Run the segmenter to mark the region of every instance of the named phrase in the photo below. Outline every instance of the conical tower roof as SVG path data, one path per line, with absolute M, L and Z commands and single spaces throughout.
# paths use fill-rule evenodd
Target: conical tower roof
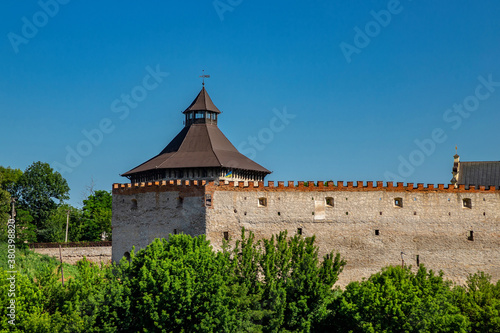
M 216 123 L 193 123 L 184 127 L 178 134 L 159 154 L 122 175 L 123 176 L 132 178 L 139 173 L 146 173 L 163 169 L 208 168 L 218 168 L 235 169 L 251 171 L 265 176 L 271 172 L 242 154 L 237 150 L 220 130 Z M 187 113 L 195 111 L 205 111 L 217 113 L 221 113 L 213 103 L 204 87 L 203 88 L 193 102 L 183 113 Z
M 192 111 L 210 111 L 219 114 L 222 112 L 215 106 L 207 92 L 204 86 L 200 92 L 191 104 L 183 113 L 186 113 Z

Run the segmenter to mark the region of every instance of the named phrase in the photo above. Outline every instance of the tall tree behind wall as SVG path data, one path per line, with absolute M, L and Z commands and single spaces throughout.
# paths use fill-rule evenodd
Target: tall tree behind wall
M 26 210 L 33 219 L 33 224 L 36 229 L 37 237 L 37 241 L 46 242 L 55 241 L 48 236 L 51 234 L 48 229 L 50 229 L 49 218 L 63 202 L 63 200 L 69 199 L 69 187 L 66 180 L 62 177 L 60 173 L 53 170 L 48 163 L 39 162 L 34 163 L 26 169 L 24 173 L 19 178 L 14 187 L 15 194 L 19 199 L 20 208 Z
M 82 240 L 95 241 L 101 240 L 104 233 L 106 239 L 111 241 L 111 218 L 112 196 L 108 191 L 98 190 L 90 194 L 87 199 L 83 200 L 83 208 L 82 231 L 81 229 L 82 236 Z

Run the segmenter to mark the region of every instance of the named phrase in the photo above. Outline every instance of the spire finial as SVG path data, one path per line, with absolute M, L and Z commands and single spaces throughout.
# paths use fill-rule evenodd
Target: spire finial
M 204 74 L 204 70 L 202 70 L 203 74 L 199 77 L 203 78 L 202 85 L 203 87 L 204 85 L 204 79 L 206 78 L 210 78 L 210 75 L 206 75 Z

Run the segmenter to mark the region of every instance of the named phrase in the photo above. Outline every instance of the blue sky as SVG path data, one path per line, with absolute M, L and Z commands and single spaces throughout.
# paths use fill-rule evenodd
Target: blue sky
M 61 171 L 71 187 L 71 204 L 80 205 L 85 188 L 93 179 L 97 189 L 110 189 L 112 183 L 128 181 L 119 175 L 157 154 L 182 128 L 182 112 L 200 91 L 202 69 L 212 77 L 205 82 L 214 103 L 223 111 L 218 125 L 236 147 L 273 172 L 267 180 L 332 180 L 357 181 L 396 180 L 418 183 L 449 183 L 456 144 L 463 161 L 500 160 L 500 130 L 500 3 L 496 1 L 363 1 L 274 2 L 234 0 L 164 2 L 108 1 L 104 3 L 61 0 L 43 0 L 28 2 L 3 1 L 0 5 L 0 95 L 1 125 L 0 165 L 23 169 L 35 161 L 46 161 Z

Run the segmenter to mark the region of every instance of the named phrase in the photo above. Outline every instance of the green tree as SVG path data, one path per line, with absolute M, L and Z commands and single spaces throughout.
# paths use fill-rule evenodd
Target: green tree
M 250 317 L 254 319 L 254 325 L 266 332 L 284 332 L 288 331 L 309 332 L 322 322 L 328 313 L 327 307 L 333 299 L 333 293 L 332 288 L 346 263 L 338 253 L 331 252 L 320 262 L 318 254 L 318 247 L 314 245 L 315 237 L 304 237 L 297 235 L 289 238 L 286 232 L 282 232 L 270 239 L 263 239 L 255 244 L 253 232 L 247 235 L 243 229 L 241 240 L 236 242 L 233 256 L 236 260 L 236 275 L 239 279 L 239 284 L 249 291 L 250 297 L 260 301 L 253 304 L 249 310 Z
M 9 167 L 6 168 L 2 166 L 0 166 L 0 187 L 5 190 L 9 192 L 11 195 L 14 194 L 17 183 L 19 179 L 22 175 L 23 174 L 21 170 L 19 169 L 13 169 Z
M 0 241 L 5 241 L 7 238 L 7 222 L 10 217 L 10 204 L 11 198 L 9 193 L 1 188 L 0 189 Z
M 43 229 L 39 231 L 40 238 L 50 240 L 50 242 L 64 242 L 65 238 L 68 210 L 69 214 L 68 241 L 74 242 L 82 240 L 82 227 L 81 223 L 82 219 L 82 211 L 68 204 L 62 204 L 55 209 L 46 221 Z
M 7 222 L 10 217 L 11 207 L 11 197 L 9 192 L 4 188 L 5 180 L 4 168 L 0 166 L 0 241 L 5 241 L 7 238 Z
M 491 283 L 491 276 L 483 272 L 479 272 L 469 276 L 464 287 L 456 287 L 454 291 L 456 295 L 456 302 L 462 313 L 468 317 L 471 323 L 471 332 L 500 332 L 500 280 L 495 284 Z
M 48 227 L 45 224 L 50 216 L 64 200 L 68 199 L 69 187 L 66 180 L 62 177 L 60 173 L 54 171 L 48 163 L 36 162 L 29 166 L 19 178 L 16 185 L 16 194 L 19 198 L 20 207 L 26 210 L 33 218 L 33 222 L 40 237 L 39 241 L 44 241 L 49 242 L 53 240 L 44 236 L 51 233 L 44 230 Z
M 97 241 L 101 240 L 102 234 L 105 233 L 107 239 L 111 239 L 111 228 L 112 206 L 112 197 L 109 191 L 97 190 L 89 195 L 87 199 L 83 200 L 83 204 L 82 237 L 83 240 L 93 241 Z
M 28 243 L 36 242 L 37 238 L 37 232 L 36 227 L 33 223 L 33 217 L 26 210 L 22 209 L 16 209 L 16 242 L 17 246 L 21 246 L 26 247 Z
M 467 318 L 461 314 L 459 308 L 454 305 L 450 282 L 443 280 L 442 273 L 436 276 L 432 271 L 428 271 L 421 265 L 417 273 L 413 273 L 410 268 L 404 268 L 399 267 L 386 267 L 380 272 L 361 282 L 353 282 L 348 285 L 343 293 L 332 305 L 333 314 L 330 318 L 328 330 L 334 332 L 466 332 L 469 326 Z
M 251 232 L 247 237 L 244 233 L 236 248 L 230 249 L 226 243 L 222 251 L 214 251 L 204 236 L 170 235 L 169 241 L 156 239 L 152 244 L 136 253 L 132 251 L 129 259 L 124 259 L 117 265 L 100 267 L 83 259 L 77 265 L 77 272 L 62 286 L 60 281 L 61 275 L 55 271 L 53 258 L 45 264 L 40 258 L 28 259 L 30 250 L 23 250 L 27 255 L 24 261 L 37 266 L 36 270 L 27 271 L 21 267 L 17 276 L 16 327 L 7 323 L 7 308 L 0 308 L 0 330 L 22 332 L 239 332 L 283 331 L 308 332 L 315 328 L 318 310 L 324 310 L 332 294 L 331 288 L 343 263 L 338 256 L 327 258 L 319 264 L 313 238 L 303 239 L 298 236 L 289 238 L 283 233 L 267 241 L 255 242 Z M 0 265 L 0 302 L 7 304 L 7 290 L 9 286 L 4 265 Z
M 124 290 L 130 305 L 120 329 L 131 332 L 147 331 L 190 332 L 235 332 L 238 327 L 238 313 L 234 299 L 230 297 L 228 285 L 232 283 L 231 270 L 227 268 L 230 263 L 229 252 L 215 252 L 203 235 L 193 238 L 187 235 L 170 235 L 169 241 L 157 239 L 146 248 L 136 254 L 132 250 L 129 262 L 122 258 L 115 282 L 120 281 L 121 289 L 111 282 L 114 291 Z M 122 300 L 121 305 L 126 304 Z

